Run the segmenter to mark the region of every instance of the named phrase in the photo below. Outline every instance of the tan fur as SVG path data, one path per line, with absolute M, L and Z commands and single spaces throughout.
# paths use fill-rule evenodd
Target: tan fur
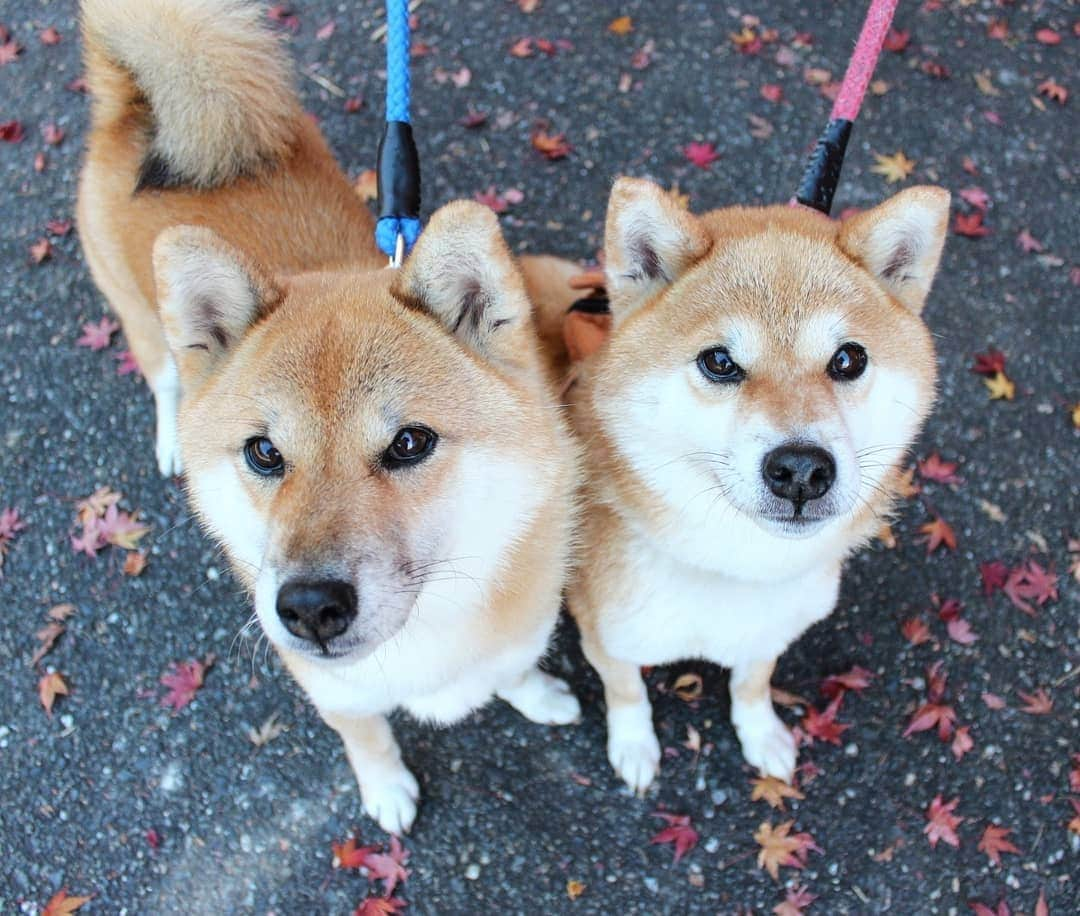
M 619 179 L 609 205 L 605 251 L 614 330 L 604 346 L 582 364 L 571 392 L 574 429 L 587 447 L 587 505 L 582 534 L 584 550 L 568 599 L 588 656 L 604 680 L 609 710 L 609 755 L 618 772 L 637 790 L 649 784 L 660 758 L 636 667 L 700 655 L 732 668 L 733 717 L 748 759 L 767 773 L 790 779 L 795 749 L 768 702 L 769 679 L 778 654 L 809 625 L 831 611 L 842 560 L 873 535 L 890 509 L 903 453 L 933 403 L 936 369 L 931 335 L 918 317 L 941 255 L 949 195 L 938 188 L 913 188 L 845 224 L 799 207 L 731 208 L 693 217 L 648 181 Z M 849 463 L 851 496 L 818 530 L 799 541 L 752 519 L 760 479 L 756 437 L 783 442 L 830 434 L 846 439 L 885 437 L 889 446 L 855 451 Z M 864 346 L 872 361 L 864 382 L 836 382 L 824 372 L 834 350 L 849 339 Z M 698 353 L 721 344 L 738 356 L 746 376 L 737 386 L 708 382 L 696 366 Z
M 240 580 L 254 593 L 257 618 L 327 722 L 341 733 L 368 811 L 389 831 L 407 830 L 415 814 L 417 784 L 404 765 L 383 714 L 398 706 L 440 722 L 453 721 L 497 694 L 539 722 L 570 722 L 578 707 L 562 683 L 534 669 L 555 624 L 571 553 L 578 456 L 545 375 L 521 275 L 488 208 L 472 202 L 453 203 L 434 215 L 401 270 L 388 270 L 373 241 L 373 221 L 292 94 L 277 45 L 258 24 L 259 8 L 229 0 L 155 0 L 144 5 L 87 0 L 83 17 L 96 112 L 78 198 L 81 235 L 93 276 L 123 321 L 125 332 L 159 402 L 159 461 L 165 474 L 184 464 L 190 497 L 206 529 L 221 542 Z M 288 632 L 274 611 L 278 588 L 291 579 L 354 582 L 359 610 L 336 662 Z M 435 451 L 416 466 L 390 468 L 384 457 L 400 428 L 422 425 L 439 435 Z M 191 178 L 185 188 L 135 191 L 140 168 L 156 152 Z M 246 464 L 245 442 L 268 437 L 287 462 L 279 477 L 260 477 Z M 179 48 L 191 73 L 183 103 L 171 91 Z M 179 399 L 179 435 L 172 434 Z

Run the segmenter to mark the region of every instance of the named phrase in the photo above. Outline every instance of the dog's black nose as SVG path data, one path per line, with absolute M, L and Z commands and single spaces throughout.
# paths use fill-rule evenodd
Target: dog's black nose
M 302 639 L 317 643 L 321 647 L 335 637 L 343 634 L 357 614 L 357 599 L 354 587 L 347 582 L 336 580 L 314 581 L 293 580 L 283 585 L 278 592 L 276 607 L 279 618 L 290 633 Z
M 762 469 L 762 474 L 771 492 L 781 498 L 791 500 L 797 509 L 807 502 L 821 497 L 829 490 L 835 479 L 836 469 L 834 460 L 830 453 L 820 447 L 803 445 L 783 445 L 766 454 Z

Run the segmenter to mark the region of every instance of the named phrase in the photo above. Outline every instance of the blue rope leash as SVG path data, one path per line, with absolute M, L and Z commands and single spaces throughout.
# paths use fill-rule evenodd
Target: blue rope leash
M 411 250 L 421 231 L 419 216 L 420 200 L 420 184 L 419 163 L 410 123 L 410 34 L 408 0 L 386 0 L 387 32 L 386 41 L 387 57 L 386 123 L 378 154 L 379 218 L 376 227 L 376 242 L 381 251 L 393 260 L 397 257 L 400 238 L 405 254 Z

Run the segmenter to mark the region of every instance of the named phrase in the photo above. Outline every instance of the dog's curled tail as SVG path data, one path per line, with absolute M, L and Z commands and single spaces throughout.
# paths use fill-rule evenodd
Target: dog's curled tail
M 246 0 L 82 0 L 82 25 L 86 52 L 87 82 L 93 97 L 94 128 L 128 131 L 144 148 L 138 186 L 211 188 L 259 171 L 286 157 L 295 141 L 301 111 L 291 83 L 291 67 L 277 37 L 265 26 L 260 7 Z

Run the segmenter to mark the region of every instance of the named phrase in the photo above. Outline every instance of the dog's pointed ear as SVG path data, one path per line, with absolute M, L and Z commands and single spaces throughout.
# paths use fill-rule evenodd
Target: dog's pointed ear
M 434 213 L 393 282 L 390 292 L 408 306 L 429 313 L 464 345 L 486 359 L 513 366 L 532 365 L 537 352 L 531 323 L 531 309 L 520 270 L 503 238 L 497 218 L 488 206 L 469 201 L 457 201 L 444 206 Z
M 620 177 L 613 186 L 607 210 L 604 249 L 607 290 L 616 324 L 705 256 L 711 245 L 711 239 L 699 219 L 680 206 L 668 192 L 650 181 Z
M 203 374 L 229 351 L 244 335 L 249 327 L 278 304 L 283 293 L 261 268 L 209 229 L 184 225 L 168 228 L 156 239 L 153 250 L 153 263 L 160 314 L 166 338 L 183 379 Z
M 846 253 L 860 263 L 897 299 L 915 315 L 921 312 L 938 268 L 948 226 L 950 195 L 946 189 L 933 186 L 917 186 L 902 191 L 871 210 L 858 214 L 843 223 L 839 231 L 839 244 Z

